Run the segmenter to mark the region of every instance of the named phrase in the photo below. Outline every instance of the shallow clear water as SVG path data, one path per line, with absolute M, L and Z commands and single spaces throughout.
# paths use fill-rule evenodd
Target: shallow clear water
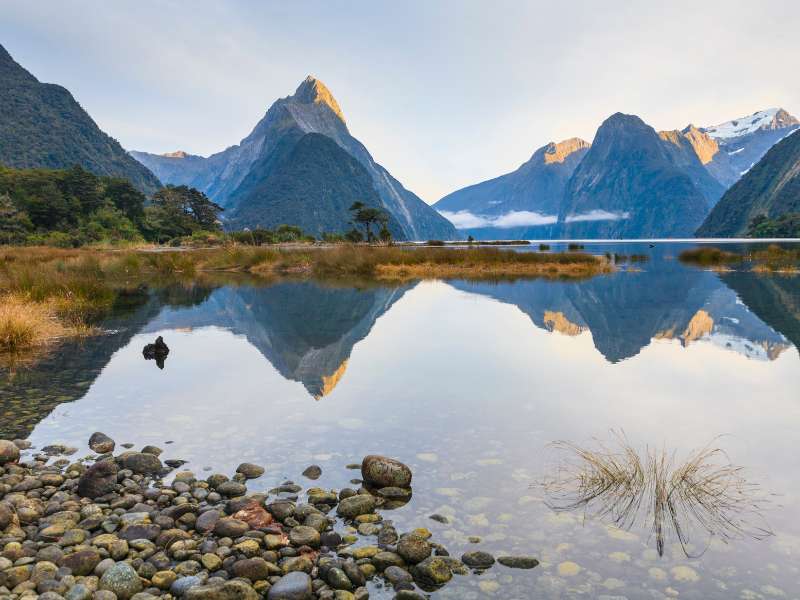
M 390 455 L 412 466 L 414 496 L 406 506 L 383 514 L 402 530 L 425 525 L 454 556 L 475 549 L 537 556 L 543 564 L 528 572 L 496 566 L 483 574 L 456 578 L 433 596 L 454 598 L 613 597 L 640 598 L 764 598 L 800 596 L 800 455 L 797 451 L 800 422 L 800 277 L 774 277 L 741 272 L 719 274 L 681 265 L 675 258 L 684 245 L 587 245 L 587 251 L 649 254 L 650 260 L 635 269 L 580 282 L 519 281 L 511 283 L 425 282 L 393 287 L 333 287 L 302 281 L 259 286 L 248 280 L 219 287 L 161 290 L 108 321 L 109 334 L 64 347 L 29 371 L 22 370 L 0 383 L 0 437 L 27 437 L 37 446 L 58 441 L 84 448 L 91 432 L 101 429 L 119 442 L 166 447 L 164 458 L 181 458 L 194 472 L 232 472 L 241 461 L 266 465 L 266 475 L 249 483 L 250 490 L 267 489 L 287 479 L 339 489 L 359 474 L 344 467 L 370 453 Z M 635 448 L 662 448 L 679 458 L 710 443 L 720 448 L 769 502 L 752 525 L 766 526 L 775 534 L 761 540 L 746 535 L 726 543 L 701 531 L 689 532 L 689 558 L 677 539 L 668 537 L 663 557 L 656 552 L 655 536 L 638 522 L 627 531 L 583 512 L 553 512 L 539 482 L 554 474 L 558 456 L 550 444 L 558 439 L 585 445 L 613 440 L 613 431 L 621 431 Z M 142 346 L 162 334 L 171 350 L 163 370 L 141 357 Z M 311 463 L 321 465 L 324 475 L 314 484 L 299 475 Z M 427 518 L 435 512 L 451 517 L 447 526 Z

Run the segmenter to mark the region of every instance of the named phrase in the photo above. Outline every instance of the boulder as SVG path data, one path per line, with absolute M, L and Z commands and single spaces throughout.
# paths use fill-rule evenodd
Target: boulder
M 128 600 L 134 595 L 138 593 L 142 590 L 142 583 L 137 573 L 128 563 L 120 562 L 107 570 L 100 579 L 99 589 L 113 592 L 119 600 Z
M 13 442 L 6 440 L 0 440 L 0 466 L 9 463 L 17 462 L 20 457 L 20 450 Z
M 368 455 L 362 460 L 361 471 L 363 480 L 371 486 L 378 488 L 394 487 L 397 488 L 406 488 L 410 487 L 412 478 L 412 473 L 409 467 L 397 460 L 382 456 L 376 455 Z
M 92 451 L 101 454 L 113 452 L 115 448 L 115 441 L 105 434 L 101 432 L 95 432 L 90 437 L 89 442 L 89 446 Z
M 118 466 L 110 460 L 97 462 L 84 472 L 81 476 L 78 483 L 78 494 L 82 497 L 94 499 L 113 492 L 117 481 Z
M 360 515 L 373 512 L 377 504 L 376 499 L 370 495 L 366 494 L 360 494 L 343 499 L 337 506 L 337 514 L 341 517 L 348 519 L 352 519 Z
M 157 456 L 149 453 L 130 452 L 124 454 L 120 457 L 123 467 L 132 471 L 138 474 L 152 475 L 157 474 L 163 469 L 163 465 Z
M 309 600 L 313 597 L 311 577 L 306 573 L 295 571 L 281 577 L 269 590 L 267 596 L 267 600 Z

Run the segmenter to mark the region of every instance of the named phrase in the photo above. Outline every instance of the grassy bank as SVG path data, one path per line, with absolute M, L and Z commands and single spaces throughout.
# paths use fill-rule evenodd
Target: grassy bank
M 703 247 L 682 251 L 678 258 L 684 263 L 711 268 L 722 269 L 728 269 L 734 265 L 747 264 L 752 272 L 795 274 L 800 273 L 800 248 L 785 248 L 773 244 L 766 248 L 758 249 L 745 253 L 725 251 L 715 247 Z
M 96 320 L 108 313 L 125 295 L 143 286 L 195 281 L 210 273 L 243 272 L 265 277 L 293 276 L 340 280 L 391 280 L 417 278 L 469 278 L 473 279 L 531 277 L 566 278 L 587 277 L 611 271 L 612 267 L 607 259 L 580 253 L 519 253 L 488 247 L 467 249 L 378 247 L 340 245 L 328 247 L 261 247 L 230 245 L 219 248 L 188 250 L 123 249 L 61 249 L 45 247 L 0 248 L 0 352 L 18 351 L 38 347 L 63 336 L 85 334 Z

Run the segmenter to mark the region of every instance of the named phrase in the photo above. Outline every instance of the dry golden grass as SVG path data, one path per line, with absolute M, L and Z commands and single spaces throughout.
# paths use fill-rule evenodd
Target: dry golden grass
M 5 295 L 0 298 L 0 352 L 18 352 L 42 346 L 56 338 L 66 335 L 68 329 L 59 322 L 51 306 L 41 303 L 33 302 L 16 295 Z
M 573 279 L 588 277 L 613 270 L 609 264 L 599 265 L 592 263 L 516 263 L 506 264 L 484 263 L 445 264 L 437 263 L 420 263 L 418 264 L 378 264 L 375 268 L 375 276 L 384 280 L 397 280 L 443 278 L 493 279 L 504 278 L 538 277 L 558 279 L 564 278 Z
M 761 538 L 773 535 L 767 526 L 754 526 L 755 522 L 763 523 L 762 513 L 768 502 L 758 485 L 747 481 L 742 468 L 731 464 L 723 450 L 710 445 L 691 452 L 682 460 L 678 460 L 675 453 L 649 448 L 639 453 L 622 434 L 615 434 L 615 444 L 610 446 L 598 441 L 594 448 L 586 448 L 564 441 L 551 444 L 560 456 L 555 476 L 542 480 L 549 507 L 559 512 L 579 510 L 588 515 L 610 521 L 613 525 L 627 530 L 639 526 L 649 529 L 654 538 L 658 553 L 663 554 L 668 539 L 676 539 L 687 556 L 702 554 L 713 536 L 724 542 L 743 537 Z M 702 535 L 705 539 L 702 550 L 693 553 L 695 535 Z

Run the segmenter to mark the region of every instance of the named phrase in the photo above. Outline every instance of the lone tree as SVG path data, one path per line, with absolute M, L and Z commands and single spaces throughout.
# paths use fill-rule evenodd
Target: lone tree
M 378 228 L 379 234 L 381 240 L 387 242 L 391 241 L 391 234 L 388 229 L 389 216 L 385 210 L 366 206 L 361 201 L 355 201 L 348 210 L 353 214 L 353 222 L 356 227 L 362 227 L 364 231 L 364 236 L 368 243 L 372 243 L 377 239 L 372 229 L 373 225 Z
M 148 209 L 149 225 L 159 236 L 177 237 L 191 234 L 196 231 L 218 231 L 222 229 L 218 214 L 224 209 L 212 201 L 203 193 L 195 188 L 191 188 L 185 185 L 177 186 L 169 185 L 159 190 L 153 197 L 152 204 Z

